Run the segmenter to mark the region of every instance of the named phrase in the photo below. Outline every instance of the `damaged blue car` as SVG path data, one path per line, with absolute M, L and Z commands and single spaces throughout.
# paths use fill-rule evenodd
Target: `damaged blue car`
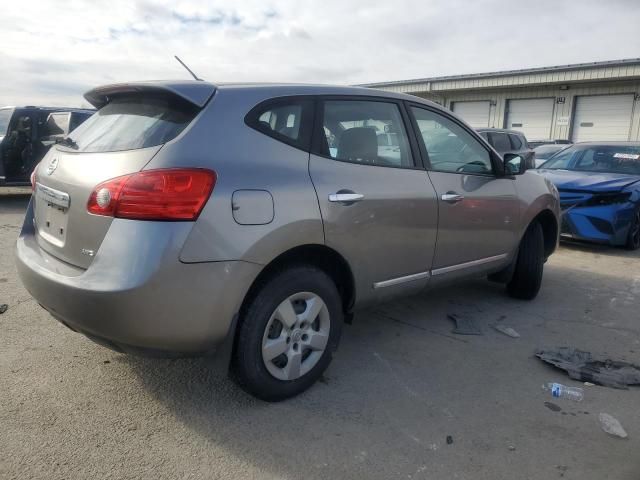
M 640 249 L 640 142 L 590 142 L 576 144 L 561 151 L 554 155 L 540 167 L 539 172 L 553 182 L 559 191 L 562 211 L 561 237 L 625 247 L 632 250 Z

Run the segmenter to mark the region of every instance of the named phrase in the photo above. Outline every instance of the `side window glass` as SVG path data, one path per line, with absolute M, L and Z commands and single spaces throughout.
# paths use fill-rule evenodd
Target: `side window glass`
M 483 147 L 479 141 L 453 120 L 429 110 L 417 107 L 411 107 L 428 155 L 432 170 L 445 172 L 491 174 L 493 170 L 489 152 Z
M 262 113 L 259 117 L 260 126 L 272 132 L 275 132 L 295 140 L 299 138 L 301 120 L 302 116 L 302 106 L 294 104 L 292 105 L 284 105 L 272 108 Z
M 491 145 L 499 152 L 502 153 L 511 150 L 511 145 L 508 139 L 507 134 L 503 133 L 494 132 L 490 132 L 489 135 Z
M 273 138 L 303 149 L 308 149 L 310 134 L 310 125 L 312 121 L 312 114 L 313 102 L 309 100 L 289 99 L 271 101 L 251 111 L 245 120 L 249 126 Z
M 512 149 L 516 150 L 520 150 L 523 146 L 523 142 L 521 141 L 520 137 L 514 134 L 508 134 Z
M 49 115 L 49 116 L 42 131 L 42 138 L 46 138 L 56 136 L 63 136 L 69 133 L 69 113 L 53 113 Z
M 323 119 L 324 145 L 319 153 L 335 159 L 372 165 L 411 168 L 414 164 L 407 135 L 399 108 L 395 103 L 373 101 L 329 100 L 324 102 Z

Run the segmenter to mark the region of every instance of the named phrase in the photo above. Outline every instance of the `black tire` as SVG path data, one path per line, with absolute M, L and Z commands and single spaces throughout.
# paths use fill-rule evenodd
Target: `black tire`
M 510 296 L 520 299 L 530 300 L 536 297 L 540 289 L 543 273 L 544 259 L 544 237 L 541 225 L 536 221 L 529 226 L 522 239 L 519 248 L 514 273 L 507 285 L 507 291 Z
M 266 281 L 248 302 L 241 315 L 232 364 L 232 371 L 240 386 L 249 393 L 265 401 L 280 401 L 299 394 L 314 384 L 330 363 L 333 351 L 337 348 L 343 322 L 343 313 L 341 297 L 332 279 L 323 271 L 311 266 L 293 266 L 277 273 Z M 295 380 L 281 380 L 272 375 L 267 368 L 262 354 L 263 337 L 272 315 L 283 301 L 300 292 L 310 292 L 320 297 L 326 306 L 330 325 L 327 344 L 319 359 L 311 369 Z
M 626 245 L 624 246 L 629 250 L 636 250 L 640 248 L 640 207 L 635 210 L 630 227 Z

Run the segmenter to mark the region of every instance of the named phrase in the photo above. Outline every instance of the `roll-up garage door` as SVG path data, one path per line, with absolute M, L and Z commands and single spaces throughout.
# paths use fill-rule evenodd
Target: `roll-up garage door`
M 541 98 L 537 99 L 518 99 L 508 100 L 506 128 L 520 131 L 524 133 L 528 140 L 543 140 L 551 138 L 551 133 L 554 103 L 554 98 Z
M 462 102 L 453 102 L 453 111 L 462 118 L 474 128 L 485 127 L 489 127 L 490 109 L 490 101 L 462 101 Z
M 634 95 L 630 94 L 617 95 L 577 96 L 573 123 L 572 138 L 573 142 L 584 141 L 629 141 Z

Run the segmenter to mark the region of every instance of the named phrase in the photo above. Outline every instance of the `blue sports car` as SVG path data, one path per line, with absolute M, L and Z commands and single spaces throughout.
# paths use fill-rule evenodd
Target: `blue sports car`
M 573 145 L 557 153 L 541 166 L 538 171 L 554 183 L 560 194 L 561 207 L 563 212 L 561 236 L 624 247 L 634 250 L 640 248 L 640 143 L 622 142 L 597 143 L 587 142 Z

